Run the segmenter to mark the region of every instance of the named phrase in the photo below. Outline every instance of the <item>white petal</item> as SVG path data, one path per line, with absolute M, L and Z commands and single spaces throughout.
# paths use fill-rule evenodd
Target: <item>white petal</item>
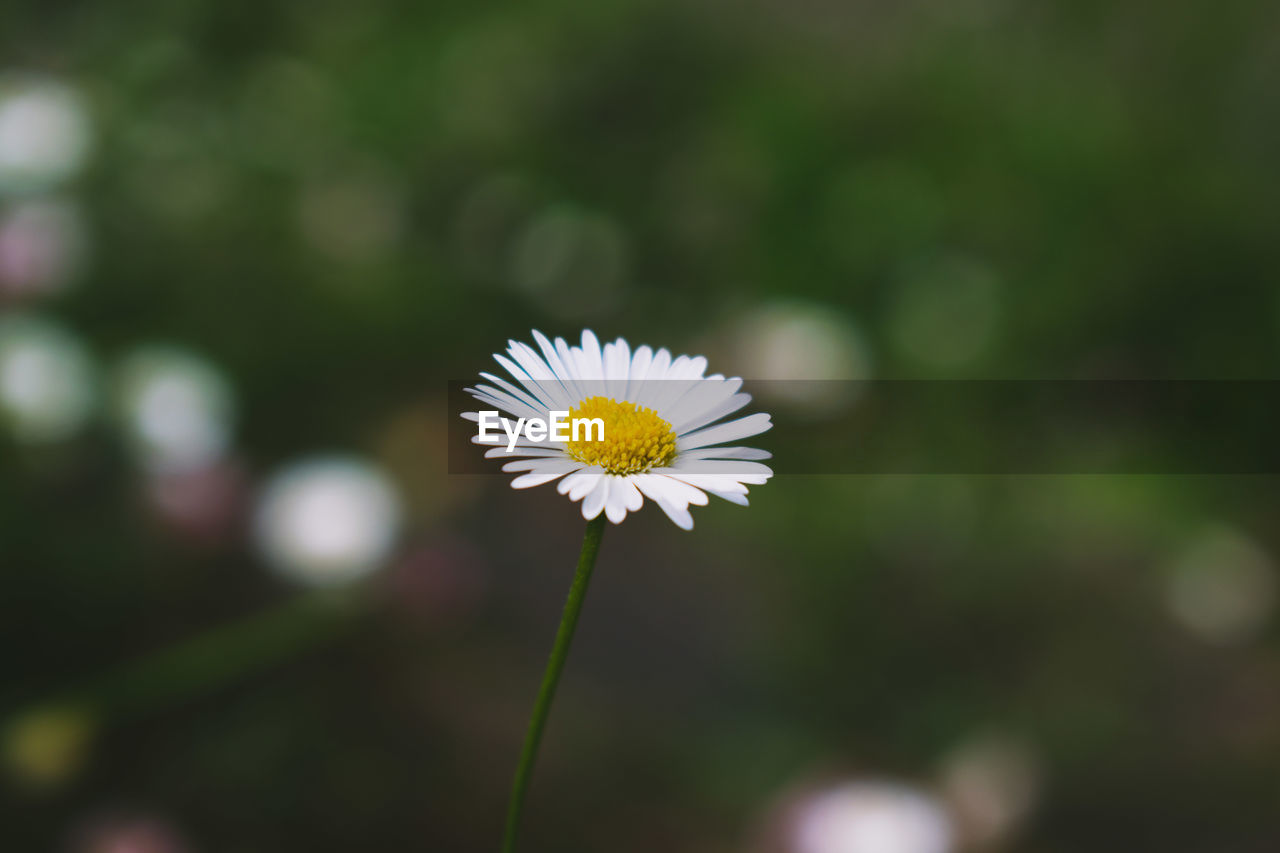
M 623 494 L 624 506 L 630 511 L 637 511 L 643 506 L 643 496 L 636 486 L 629 477 L 623 477 L 618 479 L 615 483 L 614 488 Z
M 589 467 L 573 473 L 566 477 L 557 487 L 557 491 L 568 496 L 573 501 L 580 500 L 595 487 L 598 478 L 603 476 L 602 470 L 597 467 Z
M 582 512 L 584 519 L 591 520 L 598 516 L 605 506 L 608 500 L 610 482 L 611 478 L 607 476 L 601 476 L 597 479 L 596 486 L 583 498 Z
M 505 413 L 517 418 L 544 417 L 542 408 L 534 408 L 533 404 L 525 402 L 523 398 L 518 398 L 483 384 L 479 384 L 474 388 L 466 389 L 476 400 L 490 405 Z
M 624 520 L 628 511 L 629 491 L 634 491 L 634 487 L 624 479 L 615 477 L 610 484 L 609 493 L 605 508 L 606 515 L 612 523 L 617 524 Z
M 525 369 L 515 362 L 500 355 L 495 354 L 495 358 L 520 384 L 524 386 L 544 411 L 555 408 L 556 395 L 550 387 L 542 381 L 533 377 Z M 556 383 L 554 377 L 547 376 L 546 383 Z M 512 341 L 512 350 L 516 349 L 516 342 Z M 550 374 L 543 364 L 543 370 Z
M 648 345 L 642 345 L 634 352 L 629 373 L 629 378 L 634 384 L 645 379 L 649 367 L 653 358 L 653 353 L 651 349 Z
M 661 487 L 674 504 L 682 504 L 704 506 L 708 504 L 708 497 L 704 491 L 683 481 L 659 472 L 661 469 L 649 472 L 661 483 Z
M 654 501 L 665 514 L 678 526 L 687 531 L 693 529 L 693 521 L 691 513 L 684 507 L 676 506 L 665 500 L 655 499 Z
M 557 337 L 554 342 L 556 351 L 567 371 L 569 376 L 575 383 L 579 383 L 583 376 L 578 364 L 576 348 L 570 347 L 563 337 Z
M 703 460 L 680 457 L 668 468 L 655 470 L 669 470 L 684 473 L 729 476 L 739 479 L 760 476 L 767 478 L 773 475 L 771 468 L 759 462 L 740 460 Z
M 512 450 L 508 451 L 508 447 L 513 447 L 505 435 L 496 440 L 491 436 L 488 441 L 481 441 L 478 435 L 471 438 L 471 442 L 495 449 L 501 450 L 502 455 L 513 458 L 537 454 L 527 454 L 525 450 L 552 449 L 562 453 L 558 445 L 550 445 L 546 443 L 532 443 L 523 438 L 517 440 Z M 490 457 L 490 452 L 486 450 L 486 457 L 493 458 L 499 455 L 495 453 Z
M 694 525 L 691 513 L 686 509 L 670 506 L 660 502 L 659 506 L 677 526 L 687 531 L 692 530 Z
M 698 448 L 730 441 L 735 441 L 765 432 L 772 427 L 770 416 L 765 413 L 756 413 L 730 422 L 719 424 L 679 437 L 677 443 L 677 451 Z
M 529 378 L 538 381 L 552 380 L 556 378 L 553 372 L 545 361 L 526 344 L 517 341 L 513 339 L 508 339 L 508 354 Z
M 754 481 L 742 481 L 726 475 L 704 475 L 677 473 L 673 473 L 672 476 L 696 488 L 745 506 L 748 489 L 745 482 L 749 482 L 754 485 L 763 484 L 767 478 L 761 478 Z
M 505 438 L 502 446 L 489 448 L 485 453 L 485 458 L 547 457 L 552 458 L 567 458 L 565 452 L 557 446 L 527 446 L 518 444 L 514 450 L 508 452 Z
M 751 395 L 744 393 L 735 393 L 722 400 L 713 408 L 706 409 L 699 414 L 690 417 L 677 426 L 673 421 L 673 428 L 678 435 L 686 434 L 711 424 L 741 409 L 751 401 Z
M 702 378 L 707 366 L 707 360 L 702 356 L 686 356 L 682 355 L 674 361 L 668 374 L 667 379 L 693 380 Z
M 662 468 L 648 473 L 632 477 L 632 481 L 646 495 L 656 500 L 662 499 L 676 506 L 684 507 L 690 504 L 699 505 L 706 505 L 708 501 L 706 494 L 700 490 L 688 484 L 656 472 Z
M 517 489 L 521 489 L 533 487 L 553 481 L 565 475 L 564 471 L 557 472 L 532 472 L 524 474 L 516 478 L 511 481 L 511 487 Z
M 629 346 L 623 338 L 618 338 L 615 342 L 605 345 L 603 352 L 603 363 L 604 375 L 607 385 L 607 396 L 616 399 L 626 399 L 627 391 L 627 382 L 630 370 L 630 351 Z
M 660 348 L 654 354 L 645 379 L 656 381 L 665 380 L 671 363 L 671 354 L 666 348 Z
M 568 407 L 568 394 L 565 390 L 561 381 L 542 358 L 528 345 L 514 341 L 509 341 L 509 352 L 523 370 L 535 381 L 542 395 L 542 399 L 554 408 L 564 409 Z
M 762 460 L 772 458 L 772 453 L 761 449 L 740 446 L 734 447 L 715 446 L 706 448 L 692 449 L 686 449 L 679 454 L 677 461 L 684 459 L 694 460 L 709 459 L 725 459 Z
M 591 397 L 601 396 L 617 398 L 611 387 L 612 383 L 600 377 L 577 380 L 577 384 L 580 396 L 576 402 L 580 403 L 581 401 Z
M 595 335 L 590 329 L 584 329 L 582 336 L 582 344 L 580 349 L 576 350 L 580 376 L 585 378 L 604 379 L 604 374 L 601 348 Z
M 504 391 L 527 405 L 537 407 L 541 402 L 525 388 L 514 385 L 507 379 L 492 373 L 481 371 L 480 376 L 492 382 Z M 491 393 L 495 390 L 486 386 L 480 385 L 479 388 L 487 388 Z
M 688 432 L 705 425 L 738 409 L 751 400 L 750 394 L 737 394 L 743 380 L 737 378 L 728 380 L 702 379 L 691 384 L 690 391 L 673 404 L 664 414 L 678 434 Z
M 552 471 L 558 471 L 562 474 L 581 469 L 584 465 L 576 460 L 565 458 L 556 459 L 540 458 L 532 459 L 518 459 L 505 463 L 502 467 L 503 472 L 510 472 L 527 471 L 548 473 Z
M 646 496 L 655 502 L 673 522 L 683 529 L 688 530 L 692 529 L 693 524 L 692 517 L 687 508 L 687 504 L 677 504 L 668 497 L 665 485 L 659 482 L 668 478 L 659 478 L 646 475 L 640 475 L 629 479 Z
M 561 355 L 553 344 L 539 330 L 533 330 L 533 335 L 541 350 L 544 358 L 553 371 L 560 379 L 567 396 L 577 399 L 581 399 L 573 374 L 565 364 Z
M 692 391 L 697 382 L 668 378 L 660 381 L 648 383 L 646 389 L 648 400 L 648 405 L 669 421 L 668 413 L 676 408 L 679 401 Z
M 739 505 L 748 506 L 747 496 L 748 491 L 747 486 L 729 477 L 720 475 L 689 475 L 681 474 L 678 478 L 697 488 Z

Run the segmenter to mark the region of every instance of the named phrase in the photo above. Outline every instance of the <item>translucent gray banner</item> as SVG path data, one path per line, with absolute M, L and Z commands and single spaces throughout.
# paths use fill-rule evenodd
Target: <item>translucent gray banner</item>
M 673 427 L 679 448 L 706 426 L 680 432 L 690 413 L 727 411 L 717 424 L 767 412 L 773 427 L 765 433 L 725 443 L 773 452 L 767 463 L 776 474 L 955 474 L 978 475 L 1061 474 L 1266 475 L 1280 474 L 1280 380 L 881 380 L 859 381 L 799 380 L 744 381 L 733 389 L 716 380 L 604 382 L 590 387 L 542 389 L 571 408 L 590 396 L 646 405 Z M 450 382 L 448 471 L 453 474 L 500 474 L 502 456 L 485 459 L 486 448 L 472 443 L 478 427 L 461 413 L 501 407 L 476 401 L 465 389 L 483 382 Z M 531 405 L 535 395 L 512 383 Z

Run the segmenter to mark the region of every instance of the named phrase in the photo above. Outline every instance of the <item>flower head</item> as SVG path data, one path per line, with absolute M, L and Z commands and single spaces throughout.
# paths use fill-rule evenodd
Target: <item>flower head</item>
M 466 389 L 474 398 L 514 420 L 554 422 L 553 413 L 567 413 L 566 422 L 587 424 L 582 432 L 567 430 L 563 441 L 553 431 L 544 436 L 518 434 L 505 424 L 511 439 L 486 451 L 486 457 L 509 457 L 502 470 L 522 473 L 511 482 L 516 489 L 558 481 L 557 491 L 582 504 L 583 516 L 589 520 L 604 512 L 615 525 L 642 506 L 645 496 L 658 505 L 680 528 L 692 529 L 689 505 L 706 505 L 709 493 L 746 506 L 748 486 L 764 484 L 773 474 L 761 461 L 771 454 L 755 448 L 722 445 L 763 433 L 772 426 L 767 413 L 723 420 L 749 403 L 751 395 L 741 392 L 742 379 L 705 374 L 707 360 L 639 346 L 634 352 L 623 338 L 601 346 L 591 330 L 583 330 L 581 346 L 569 346 L 562 337 L 551 341 L 535 329 L 533 335 L 540 351 L 512 339 L 505 355 L 494 356 L 515 382 L 485 372 L 480 375 L 489 382 Z M 462 416 L 480 422 L 477 411 Z M 498 443 L 475 436 L 475 443 Z

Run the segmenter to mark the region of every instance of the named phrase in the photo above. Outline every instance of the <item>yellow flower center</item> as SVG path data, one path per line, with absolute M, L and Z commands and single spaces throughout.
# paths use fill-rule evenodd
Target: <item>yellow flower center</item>
M 580 462 L 601 467 L 610 474 L 621 475 L 640 473 L 669 464 L 676 455 L 676 436 L 670 424 L 651 409 L 601 396 L 594 396 L 584 400 L 569 412 L 570 425 L 576 419 L 599 419 L 604 423 L 603 440 L 591 440 L 599 437 L 599 427 L 588 428 L 578 433 L 577 439 L 567 442 L 566 448 L 569 455 Z

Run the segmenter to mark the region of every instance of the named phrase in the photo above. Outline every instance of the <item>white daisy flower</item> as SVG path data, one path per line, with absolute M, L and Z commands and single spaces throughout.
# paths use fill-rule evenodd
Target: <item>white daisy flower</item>
M 492 444 L 485 457 L 510 459 L 502 470 L 522 473 L 510 484 L 518 490 L 559 480 L 557 491 L 582 504 L 582 516 L 589 521 L 603 512 L 615 525 L 642 506 L 645 496 L 657 504 L 681 529 L 692 529 L 691 505 L 706 505 L 709 493 L 746 506 L 748 486 L 764 484 L 773 474 L 761 461 L 772 454 L 755 448 L 723 445 L 766 432 L 772 426 L 769 414 L 759 413 L 723 422 L 750 401 L 750 395 L 740 391 L 743 379 L 705 374 L 707 359 L 682 355 L 673 358 L 668 350 L 641 346 L 633 351 L 623 338 L 601 346 L 592 330 L 583 330 L 581 346 L 569 346 L 562 337 L 551 341 L 536 330 L 532 333 L 542 353 L 527 344 L 510 340 L 506 355 L 494 356 L 515 382 L 485 372 L 480 375 L 489 382 L 466 389 L 476 400 L 501 412 L 511 432 L 520 418 L 552 421 L 551 412 L 569 412 L 568 419 L 600 419 L 603 423 L 603 440 L 589 430 L 567 441 L 535 440 L 523 433 L 511 440 L 499 429 L 500 442 L 472 437 L 475 443 Z M 467 412 L 462 417 L 479 422 L 479 412 Z

